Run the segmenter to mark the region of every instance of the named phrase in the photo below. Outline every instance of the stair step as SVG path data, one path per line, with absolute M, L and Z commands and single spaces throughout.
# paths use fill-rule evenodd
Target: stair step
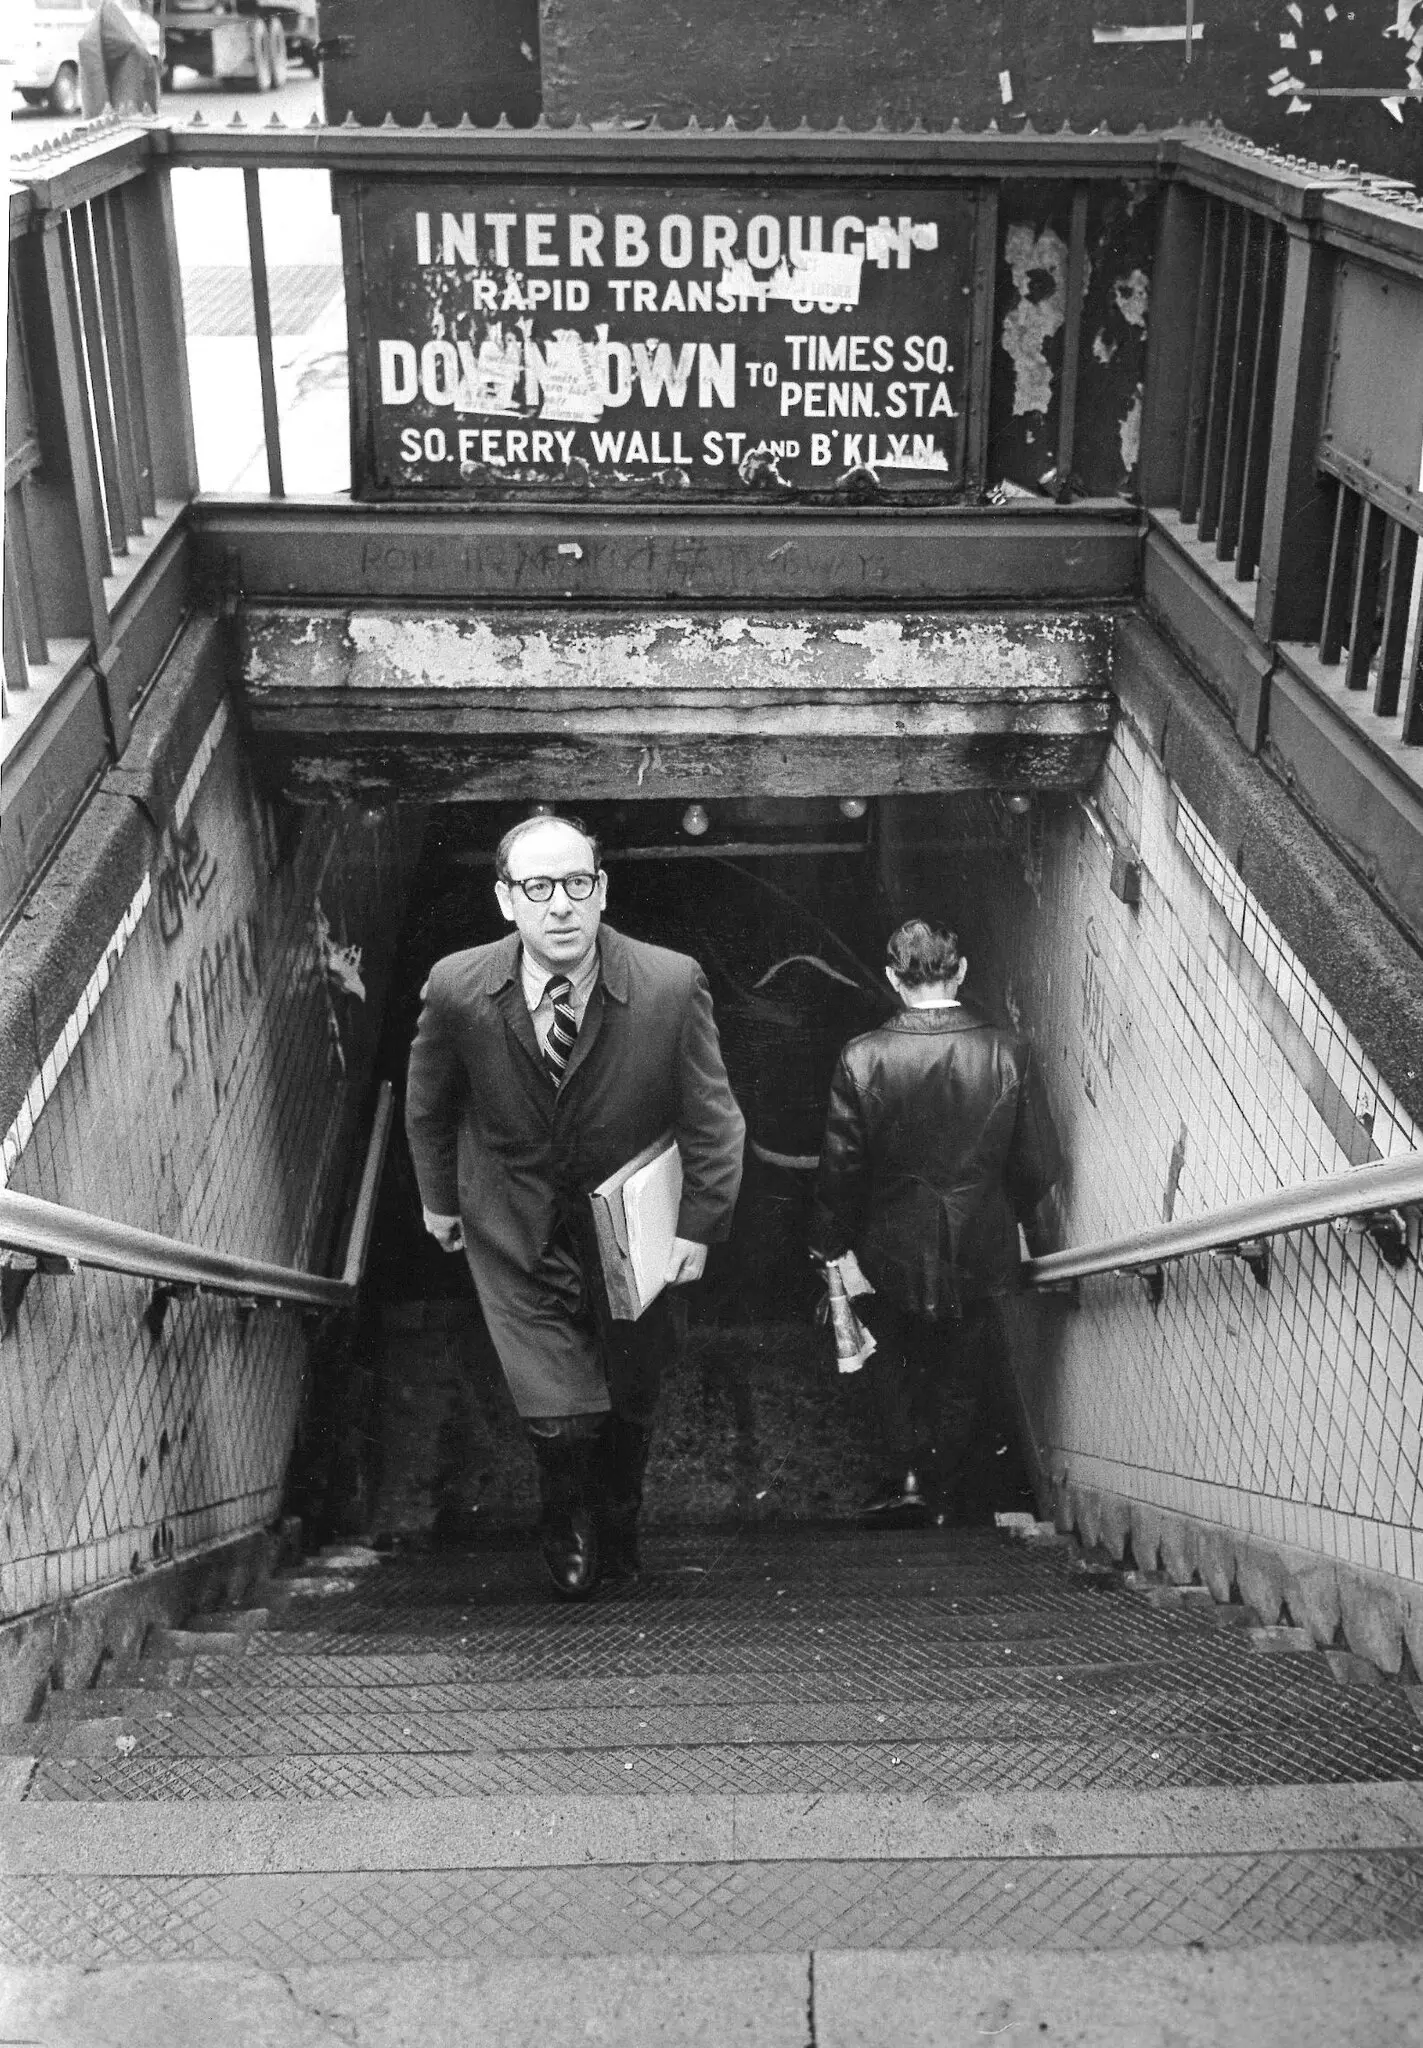
M 265 1967 L 524 1955 L 769 1952 L 830 1948 L 979 1948 L 988 1932 L 1001 1949 L 1423 1939 L 1423 1787 L 1349 1786 L 1133 1792 L 973 1794 L 951 1801 L 852 1796 L 324 1801 L 287 1808 L 275 1861 L 270 1809 L 220 1800 L 147 1809 L 39 1802 L 9 1809 L 0 1886 L 0 1947 L 13 1962 L 115 1963 L 170 1958 L 246 1961 Z
M 1334 1754 L 1302 1760 L 1293 1748 L 1271 1761 L 1255 1742 L 1234 1744 L 1213 1731 L 1164 1739 L 921 1741 L 743 1743 L 461 1754 L 445 1751 L 414 1755 L 230 1756 L 40 1759 L 24 1795 L 31 1801 L 297 1800 L 483 1797 L 513 1794 L 642 1797 L 652 1793 L 730 1794 L 755 1792 L 945 1794 L 993 1790 L 1082 1790 L 1359 1782 L 1356 1758 L 1344 1738 Z
M 928 1642 L 911 1658 L 849 1661 L 835 1655 L 837 1643 L 792 1659 L 719 1660 L 707 1671 L 694 1654 L 701 1646 L 656 1645 L 664 1653 L 646 1673 L 621 1663 L 614 1669 L 551 1677 L 536 1670 L 537 1658 L 521 1657 L 512 1673 L 479 1641 L 464 1656 L 426 1660 L 373 1656 L 219 1660 L 206 1677 L 177 1684 L 121 1682 L 50 1694 L 41 1726 L 124 1712 L 140 1719 L 281 1717 L 315 1706 L 354 1715 L 412 1704 L 428 1711 L 538 1705 L 620 1705 L 637 1696 L 672 1705 L 743 1701 L 771 1704 L 814 1698 L 904 1704 L 959 1699 L 1172 1690 L 1299 1711 L 1313 1703 L 1332 1713 L 1338 1705 L 1339 1683 L 1326 1656 L 1261 1660 L 1234 1639 L 1086 1643 L 1059 1637 L 1021 1641 Z M 1409 1704 L 1403 1689 L 1386 1686 L 1377 1689 L 1402 1712 Z M 355 1682 L 330 1683 L 327 1674 L 348 1667 Z M 139 1664 L 132 1675 L 160 1678 Z
M 102 1702 L 120 1695 L 141 1713 L 146 1701 L 173 1708 L 175 1693 L 203 1696 L 224 1713 L 260 1715 L 312 1696 L 350 1711 L 395 1709 L 418 1692 L 449 1688 L 468 1711 L 575 1710 L 632 1706 L 781 1704 L 860 1701 L 877 1706 L 987 1696 L 988 1675 L 981 1671 L 947 1672 L 926 1662 L 907 1669 L 875 1667 L 853 1670 L 825 1664 L 781 1668 L 759 1665 L 739 1671 L 664 1669 L 638 1675 L 624 1671 L 580 1678 L 490 1677 L 482 1658 L 353 1656 L 262 1659 L 229 1666 L 224 1659 L 193 1673 L 177 1688 L 138 1666 L 132 1687 L 52 1695 L 45 1720 L 65 1720 L 100 1711 Z M 1276 1673 L 1209 1665 L 1193 1655 L 1186 1659 L 1159 1657 L 1085 1666 L 1015 1664 L 1008 1697 L 1061 1697 L 1077 1688 L 1121 1693 L 1136 1673 L 1151 1673 L 1162 1687 L 1186 1685 L 1199 1692 L 1208 1671 L 1220 1671 L 1222 1681 L 1248 1680 L 1249 1698 L 1277 1702 L 1281 1712 L 1334 1712 L 1338 1686 L 1323 1657 L 1293 1667 L 1286 1682 Z M 1395 1708 L 1408 1689 L 1379 1687 Z
M 870 1664 L 855 1670 L 835 1662 L 682 1672 L 669 1663 L 645 1677 L 627 1673 L 559 1682 L 490 1677 L 487 1658 L 439 1659 L 444 1676 L 395 1679 L 404 1659 L 290 1659 L 305 1677 L 302 1684 L 264 1684 L 270 1672 L 285 1673 L 288 1660 L 231 1666 L 214 1684 L 123 1685 L 51 1694 L 43 1719 L 24 1728 L 59 1727 L 119 1714 L 138 1724 L 249 1724 L 255 1717 L 276 1724 L 313 1713 L 354 1717 L 396 1713 L 585 1711 L 649 1703 L 661 1708 L 743 1705 L 767 1712 L 820 1700 L 922 1714 L 957 1702 L 981 1705 L 1018 1699 L 1100 1698 L 1116 1702 L 1144 1693 L 1175 1693 L 1267 1714 L 1334 1714 L 1341 1709 L 1338 1682 L 1323 1655 L 1297 1661 L 1284 1671 L 1276 1660 L 1261 1663 L 1227 1643 L 1207 1658 L 1186 1643 L 1074 1660 L 1060 1643 L 971 1646 L 975 1655 L 925 1657 L 913 1671 Z M 1381 1685 L 1377 1702 L 1359 1701 L 1360 1688 L 1350 1688 L 1349 1712 L 1390 1711 L 1405 1725 L 1417 1727 L 1403 1689 Z M 373 1665 L 383 1682 L 328 1686 L 326 1670 L 347 1662 L 359 1671 Z M 244 1685 L 239 1673 L 251 1669 L 259 1682 Z
M 346 1705 L 323 1695 L 252 1713 L 240 1702 L 215 1703 L 188 1695 L 190 1710 L 163 1719 L 147 1712 L 37 1723 L 20 1730 L 13 1747 L 44 1756 L 246 1757 L 567 1751 L 689 1746 L 1035 1739 L 1208 1738 L 1248 1756 L 1291 1760 L 1291 1768 L 1306 1772 L 1311 1755 L 1325 1774 L 1367 1778 L 1423 1776 L 1423 1733 L 1404 1703 L 1385 1690 L 1340 1691 L 1312 1704 L 1284 1693 L 1273 1698 L 1242 1692 L 1224 1700 L 1211 1688 L 1191 1690 L 1186 1680 L 1153 1686 L 1151 1672 L 1115 1673 L 1113 1687 L 995 1688 L 990 1692 L 968 1687 L 935 1702 L 654 1706 L 518 1713 L 463 1710 L 452 1697 L 431 1710 L 411 1696 L 394 1706 Z
M 1406 2041 L 1417 2031 L 1417 1959 L 1379 1941 L 1315 1946 L 1307 1956 L 1292 1939 L 1237 1952 L 1218 1947 L 1004 1953 L 981 1938 L 959 1950 L 831 1948 L 759 1955 L 619 1955 L 453 1960 L 400 1966 L 308 1965 L 277 1971 L 224 1962 L 133 1964 L 124 1970 L 120 2000 L 104 1974 L 52 1969 L 12 1974 L 4 2010 L 12 2036 L 122 2048 L 153 2048 L 163 2022 L 162 2044 L 204 2042 L 215 2048 L 311 2048 L 313 2013 L 340 2041 L 463 2043 L 475 2012 L 486 2042 L 582 2048 L 590 2041 L 637 2044 L 695 2042 L 701 2047 L 803 2048 L 808 2036 L 840 2048 L 871 2043 L 981 2048 L 987 2039 L 1130 2042 L 1136 2048 L 1183 2042 L 1249 2043 L 1251 2048 L 1324 2048 Z

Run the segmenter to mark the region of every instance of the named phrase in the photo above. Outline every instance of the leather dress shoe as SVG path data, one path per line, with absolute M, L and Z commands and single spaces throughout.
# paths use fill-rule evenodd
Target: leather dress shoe
M 577 1509 L 570 1515 L 548 1523 L 540 1531 L 540 1547 L 554 1594 L 559 1599 L 572 1602 L 586 1600 L 592 1596 L 599 1582 L 601 1562 L 596 1522 L 589 1511 Z

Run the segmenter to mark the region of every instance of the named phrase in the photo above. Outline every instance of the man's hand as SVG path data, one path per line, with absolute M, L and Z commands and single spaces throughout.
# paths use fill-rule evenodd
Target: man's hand
M 701 1277 L 705 1268 L 708 1248 L 705 1244 L 674 1237 L 665 1275 L 665 1284 L 670 1286 L 688 1283 Z
M 437 1215 L 427 1209 L 422 1210 L 425 1229 L 448 1254 L 456 1252 L 463 1248 L 463 1239 L 460 1218 L 456 1216 Z

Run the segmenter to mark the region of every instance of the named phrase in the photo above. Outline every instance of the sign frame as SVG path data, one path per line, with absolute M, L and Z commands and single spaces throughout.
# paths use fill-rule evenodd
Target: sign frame
M 501 148 L 441 153 L 442 163 L 333 175 L 345 257 L 350 359 L 352 494 L 359 502 L 408 506 L 659 505 L 743 510 L 857 505 L 935 507 L 973 502 L 981 495 L 987 425 L 987 367 L 994 296 L 997 184 L 951 161 L 936 163 L 920 138 L 854 138 L 854 154 L 833 150 L 813 169 L 808 151 L 791 147 L 778 162 L 738 137 L 709 153 L 702 138 L 657 137 L 656 153 L 632 148 L 614 172 L 604 150 L 587 151 L 587 137 L 500 136 Z M 697 335 L 659 304 L 641 339 L 606 306 L 582 308 L 583 320 L 636 379 L 624 446 L 635 451 L 633 463 L 486 463 L 480 458 L 501 448 L 501 429 L 531 427 L 527 375 L 513 411 L 481 417 L 469 410 L 488 388 L 455 379 L 455 343 L 467 341 L 458 363 L 466 373 L 491 324 L 447 338 L 442 325 L 449 294 L 431 293 L 440 364 L 407 411 L 418 432 L 450 423 L 440 464 L 394 463 L 384 392 L 408 390 L 430 335 L 408 320 L 418 262 L 401 274 L 390 260 L 391 226 L 404 215 L 408 256 L 440 259 L 448 248 L 459 285 L 470 285 L 482 264 L 481 238 L 502 233 L 506 255 L 532 232 L 539 254 L 568 246 L 566 223 L 574 213 L 611 225 L 618 214 L 639 219 L 660 242 L 667 220 L 687 222 L 696 248 L 710 214 L 734 218 L 743 249 L 753 221 L 760 220 L 759 269 L 738 282 L 772 287 Z M 861 248 L 860 270 L 879 304 L 820 317 L 821 301 L 787 303 L 786 246 L 792 236 Z M 822 347 L 836 393 L 811 391 L 811 409 L 858 404 L 861 414 L 812 426 L 792 409 L 806 402 L 787 393 L 788 371 L 810 362 Z M 778 377 L 781 431 L 772 434 L 770 405 L 748 405 L 747 313 L 771 336 L 761 355 Z M 641 402 L 649 389 L 666 399 L 669 370 L 711 405 L 664 413 L 659 439 Z M 936 273 L 949 287 L 934 300 L 925 214 L 930 204 L 956 239 Z M 523 315 L 515 303 L 504 336 L 523 318 L 537 371 L 547 359 L 547 331 Z M 614 430 L 579 422 L 580 455 L 615 446 Z M 910 407 L 936 403 L 933 462 L 922 461 L 930 422 L 906 417 Z M 885 318 L 889 284 L 913 282 L 916 259 L 922 265 L 915 296 L 900 291 L 893 321 Z M 848 356 L 859 334 L 859 376 L 836 378 L 842 336 Z M 736 412 L 724 408 L 729 353 L 737 349 Z M 948 376 L 931 377 L 921 351 L 930 339 Z M 918 379 L 908 375 L 911 337 L 919 342 Z M 775 444 L 800 441 L 799 459 L 785 457 Z M 474 265 L 465 264 L 465 229 L 473 229 Z M 779 273 L 765 260 L 776 244 L 780 228 Z M 919 317 L 950 305 L 954 319 Z M 898 377 L 879 367 L 892 349 Z M 584 274 L 608 289 L 607 269 Z M 630 311 L 631 288 L 625 279 L 619 302 Z M 605 371 L 604 397 L 621 372 Z M 726 428 L 719 450 L 704 438 Z M 654 271 L 659 291 L 673 280 Z M 441 405 L 421 403 L 432 388 Z M 573 439 L 564 425 L 559 452 Z M 464 206 L 439 203 L 467 194 Z M 725 288 L 726 267 L 711 281 Z

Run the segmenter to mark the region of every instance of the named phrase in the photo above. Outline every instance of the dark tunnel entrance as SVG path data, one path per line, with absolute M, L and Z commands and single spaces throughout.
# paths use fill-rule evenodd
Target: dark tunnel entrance
M 874 1422 L 864 1376 L 837 1374 L 829 1334 L 814 1318 L 823 1285 L 806 1252 L 814 1169 L 831 1075 L 842 1043 L 886 1018 L 896 1005 L 881 973 L 886 936 L 907 915 L 952 919 L 969 954 L 977 1007 L 995 1016 L 992 872 L 1039 825 L 996 793 L 898 799 L 747 799 L 571 805 L 602 842 L 609 879 L 608 922 L 630 935 L 693 954 L 710 980 L 726 1065 L 748 1126 L 745 1179 L 731 1242 L 713 1250 L 705 1279 L 678 1294 L 678 1356 L 668 1370 L 646 1501 L 649 1523 L 831 1518 L 853 1515 L 877 1480 Z M 368 1274 L 371 1306 L 358 1373 L 297 1464 L 303 1509 L 336 1531 L 364 1528 L 396 1543 L 454 1541 L 533 1522 L 533 1467 L 482 1322 L 465 1260 L 442 1253 L 424 1231 L 411 1160 L 398 1134 L 385 1173 Z M 492 852 L 504 830 L 532 808 L 525 803 L 440 806 L 431 812 L 383 1020 L 378 1068 L 400 1095 L 424 980 L 435 959 L 507 931 L 494 898 Z M 972 1522 L 1033 1505 L 1005 1374 L 998 1400 L 982 1414 L 954 1518 Z

